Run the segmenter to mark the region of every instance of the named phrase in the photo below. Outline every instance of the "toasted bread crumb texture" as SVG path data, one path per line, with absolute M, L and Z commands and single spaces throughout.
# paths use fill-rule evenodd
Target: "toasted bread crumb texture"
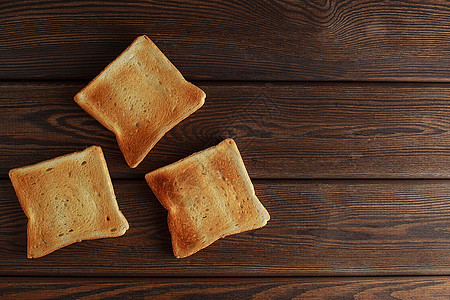
M 267 211 L 257 198 L 241 157 L 234 141 L 228 138 L 216 146 L 197 153 L 178 162 L 147 174 L 146 180 L 163 206 L 168 210 L 168 223 L 171 234 L 174 253 L 179 258 L 188 256 L 209 245 L 221 237 L 265 226 L 270 217 Z
M 111 131 L 115 133 L 117 140 L 128 164 L 132 167 L 137 166 L 161 137 L 170 129 L 202 106 L 206 95 L 202 90 L 185 80 L 181 74 L 147 36 L 140 36 L 115 60 L 109 65 L 87 86 L 75 96 L 75 101 L 84 109 Z
M 22 208 L 28 218 L 27 234 L 28 238 L 28 258 L 35 258 L 43 256 L 63 247 L 81 240 L 118 236 L 123 235 L 129 226 L 126 219 L 119 210 L 106 164 L 101 148 L 97 146 L 92 146 L 83 151 L 70 154 L 30 166 L 10 170 L 10 177 Z

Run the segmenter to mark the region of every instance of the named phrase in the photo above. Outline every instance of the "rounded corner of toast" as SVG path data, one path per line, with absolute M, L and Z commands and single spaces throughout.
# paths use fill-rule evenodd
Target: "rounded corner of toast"
M 97 145 L 92 145 L 88 147 L 85 150 L 97 152 L 101 154 L 103 154 L 103 150 L 101 146 Z
M 147 182 L 151 181 L 153 177 L 153 172 L 155 171 L 153 171 L 146 173 L 144 176 L 144 177 Z
M 8 175 L 10 179 L 11 179 L 15 178 L 17 173 L 17 169 L 15 167 L 14 169 L 10 169 L 8 172 Z
M 84 89 L 78 92 L 78 93 L 74 95 L 73 100 L 78 104 L 82 103 L 84 98 Z
M 143 161 L 141 160 L 138 161 L 136 160 L 125 159 L 127 164 L 131 169 L 135 169 L 140 163 L 141 162 Z

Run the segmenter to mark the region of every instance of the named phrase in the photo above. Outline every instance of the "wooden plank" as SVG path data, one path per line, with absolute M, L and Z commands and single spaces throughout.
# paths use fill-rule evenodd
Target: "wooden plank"
M 0 24 L 0 79 L 91 79 L 116 56 L 139 34 L 148 34 L 188 79 L 231 80 L 383 80 L 450 81 L 450 48 L 448 43 L 450 34 L 450 7 L 447 2 L 439 0 L 421 1 L 284 1 L 231 2 L 214 0 L 210 1 L 132 1 L 113 3 L 109 1 L 50 1 L 5 1 L 0 4 L 1 17 Z
M 445 299 L 450 298 L 450 280 L 448 276 L 420 276 L 416 277 L 380 277 L 370 278 L 366 277 L 358 278 L 352 277 L 336 278 L 298 277 L 282 278 L 278 277 L 260 278 L 118 278 L 81 278 L 77 277 L 61 278 L 20 278 L 14 277 L 0 278 L 0 298 L 5 299 L 46 299 L 54 297 L 93 299 L 99 297 L 133 298 L 170 299 L 182 299 L 196 297 L 201 297 L 227 299 L 329 299 L 391 299 Z
M 95 143 L 103 147 L 110 170 L 114 178 L 143 178 L 145 173 L 175 161 L 217 143 L 227 137 L 233 137 L 236 141 L 252 178 L 450 178 L 450 123 L 448 117 L 450 113 L 450 86 L 446 84 L 398 84 L 364 83 L 352 84 L 312 83 L 290 84 L 231 83 L 225 84 L 209 83 L 200 85 L 207 93 L 207 100 L 202 108 L 166 134 L 137 169 L 131 169 L 127 167 L 113 135 L 81 109 L 72 99 L 74 94 L 82 88 L 83 84 L 49 83 L 2 83 L 0 87 L 0 117 L 2 124 L 0 139 L 0 178 L 7 178 L 7 172 L 12 168 L 37 162 L 82 149 Z
M 86 241 L 71 245 L 42 258 L 30 260 L 26 258 L 26 218 L 23 214 L 9 182 L 4 180 L 0 182 L 0 242 L 0 276 L 55 276 L 68 275 L 117 276 L 275 276 L 404 275 L 445 275 L 450 273 L 450 200 L 450 180 L 332 181 L 255 181 L 256 193 L 271 215 L 271 219 L 265 228 L 228 237 L 218 241 L 194 255 L 184 259 L 176 259 L 172 253 L 165 211 L 155 198 L 144 181 L 117 180 L 113 182 L 120 208 L 130 223 L 130 229 L 123 237 Z

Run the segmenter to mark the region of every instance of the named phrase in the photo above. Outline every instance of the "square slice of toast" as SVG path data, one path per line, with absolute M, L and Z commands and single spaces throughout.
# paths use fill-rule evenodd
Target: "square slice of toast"
M 91 146 L 83 151 L 70 154 L 59 157 L 33 165 L 10 170 L 9 175 L 21 206 L 28 219 L 27 232 L 27 258 L 36 258 L 41 257 L 63 247 L 82 240 L 122 236 L 129 227 L 128 222 L 119 209 L 106 163 L 102 150 L 99 146 Z
M 139 37 L 92 81 L 74 97 L 75 101 L 87 112 L 116 135 L 116 139 L 128 165 L 132 168 L 136 167 L 166 132 L 201 107 L 204 103 L 205 93 L 199 88 L 185 80 L 182 75 L 167 58 L 146 35 Z
M 147 182 L 160 202 L 168 211 L 168 224 L 171 235 L 174 255 L 178 258 L 183 258 L 193 254 L 211 244 L 220 238 L 230 235 L 262 227 L 266 224 L 270 217 L 267 211 L 257 198 L 254 189 L 235 143 L 232 139 L 226 139 L 217 145 L 194 154 L 177 162 L 148 173 L 145 177 Z

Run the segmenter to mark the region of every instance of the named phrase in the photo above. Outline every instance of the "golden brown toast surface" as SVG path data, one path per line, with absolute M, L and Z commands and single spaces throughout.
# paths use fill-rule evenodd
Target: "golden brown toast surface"
M 112 184 L 101 148 L 97 146 L 92 146 L 82 151 L 59 157 L 33 165 L 14 169 L 8 172 L 22 208 L 28 218 L 27 233 L 27 257 L 32 258 L 41 257 L 63 247 L 82 240 L 122 236 L 129 227 L 128 222 L 120 211 L 115 196 Z
M 253 186 L 248 175 L 236 145 L 232 139 L 228 139 L 215 146 L 199 152 L 168 166 L 163 167 L 147 174 L 145 178 L 158 199 L 168 211 L 168 223 L 171 234 L 174 255 L 179 258 L 186 257 L 206 247 L 218 239 L 233 234 L 262 227 L 266 224 L 270 217 L 267 211 L 256 197 Z
M 185 80 L 182 75 L 147 36 L 140 36 L 121 54 L 111 63 L 92 81 L 74 97 L 75 101 L 87 112 L 115 134 L 120 148 L 129 166 L 133 168 L 137 166 L 166 132 L 198 109 L 204 104 L 205 94 L 202 90 Z

